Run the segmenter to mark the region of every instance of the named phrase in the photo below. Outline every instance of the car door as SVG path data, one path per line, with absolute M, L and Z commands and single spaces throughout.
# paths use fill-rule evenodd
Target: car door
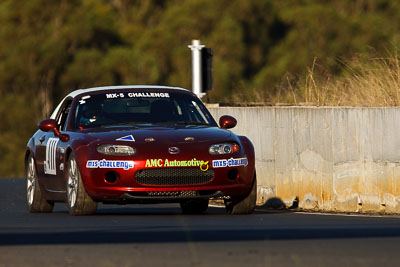
M 65 192 L 66 188 L 64 176 L 64 156 L 68 142 L 63 142 L 52 132 L 47 132 L 39 131 L 38 140 L 36 143 L 36 151 L 37 171 L 41 178 L 46 191 L 51 192 Z M 58 130 L 61 131 L 65 129 L 68 115 L 72 100 L 73 99 L 66 99 L 61 106 L 55 118 L 58 124 Z

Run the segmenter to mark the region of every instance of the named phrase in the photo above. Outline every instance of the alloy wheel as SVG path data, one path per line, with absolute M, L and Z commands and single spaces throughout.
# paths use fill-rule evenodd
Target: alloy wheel
M 36 177 L 35 166 L 33 157 L 31 157 L 29 161 L 27 173 L 27 201 L 29 206 L 31 206 L 33 203 L 35 190 L 36 184 Z
M 70 207 L 74 207 L 76 203 L 77 194 L 78 188 L 78 181 L 77 168 L 76 161 L 74 160 L 70 160 L 69 164 L 68 173 L 68 189 L 67 187 L 68 193 L 68 202 Z

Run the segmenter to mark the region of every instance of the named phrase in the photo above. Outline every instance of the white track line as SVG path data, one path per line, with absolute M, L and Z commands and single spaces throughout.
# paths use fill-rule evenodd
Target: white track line
M 329 216 L 336 216 L 355 217 L 364 217 L 383 218 L 393 218 L 400 219 L 400 215 L 383 215 L 363 214 L 354 214 L 334 213 L 316 212 L 298 211 L 294 211 L 290 213 L 299 214 L 310 215 Z M 225 206 L 220 205 L 210 204 L 209 207 L 218 208 L 224 208 L 225 210 Z M 264 209 L 257 209 L 256 207 L 255 211 L 267 211 Z
M 400 217 L 399 215 L 382 215 L 364 214 L 352 214 L 334 213 L 315 212 L 298 211 L 300 212 L 294 212 L 292 213 L 299 214 L 311 215 L 328 216 L 337 216 L 356 217 L 365 217 L 384 218 L 394 218 L 399 219 Z

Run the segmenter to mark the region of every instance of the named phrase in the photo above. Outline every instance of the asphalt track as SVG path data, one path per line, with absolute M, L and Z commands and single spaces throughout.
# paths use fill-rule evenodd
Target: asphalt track
M 226 216 L 224 208 L 212 207 L 203 215 L 182 215 L 178 205 L 100 205 L 97 215 L 77 217 L 69 216 L 64 204 L 56 204 L 53 214 L 30 214 L 26 211 L 25 198 L 24 179 L 0 179 L 0 266 L 400 266 L 400 217 L 393 216 L 379 217 L 312 214 L 288 211 L 277 211 L 258 208 L 254 214 L 246 216 Z

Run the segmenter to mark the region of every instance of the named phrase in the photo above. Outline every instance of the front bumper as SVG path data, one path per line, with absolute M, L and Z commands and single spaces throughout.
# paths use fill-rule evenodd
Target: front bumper
M 199 191 L 188 190 L 184 191 L 161 191 L 133 192 L 126 193 L 115 199 L 105 199 L 99 200 L 106 204 L 111 204 L 115 203 L 120 204 L 144 204 L 167 203 L 175 203 L 180 202 L 184 200 L 191 199 L 216 199 L 229 198 L 223 192 L 219 191 L 213 191 L 201 190 Z
M 178 158 L 168 157 L 168 161 L 159 159 L 115 158 L 104 159 L 103 156 L 93 159 L 82 153 L 79 153 L 80 158 L 79 162 L 82 179 L 86 190 L 90 197 L 99 202 L 137 202 L 153 200 L 158 201 L 176 201 L 181 199 L 198 198 L 225 198 L 245 195 L 250 190 L 255 170 L 253 156 L 248 159 L 245 154 L 238 154 L 228 157 L 220 156 L 205 158 L 200 161 L 193 156 Z M 182 194 L 189 191 L 197 192 L 195 196 Z M 208 162 L 208 164 L 200 164 L 200 162 Z M 159 192 L 168 192 L 163 195 Z
M 137 170 L 103 169 L 96 169 L 86 170 L 82 172 L 82 178 L 84 182 L 86 190 L 91 197 L 96 200 L 102 202 L 115 202 L 120 199 L 123 202 L 142 202 L 138 200 L 148 200 L 152 199 L 158 201 L 162 200 L 174 202 L 179 199 L 198 198 L 217 198 L 244 195 L 249 191 L 253 177 L 254 169 L 242 166 L 231 168 L 218 168 L 210 169 L 208 173 L 212 173 L 212 178 L 208 178 L 204 181 L 196 182 L 197 180 L 190 176 L 188 184 L 180 182 L 186 177 L 175 177 L 170 181 L 157 184 L 154 180 L 149 178 L 148 182 L 144 182 L 142 176 L 139 184 L 136 173 L 142 171 L 141 169 Z M 114 182 L 110 183 L 106 178 L 110 173 L 117 177 Z M 196 195 L 184 194 L 188 192 L 196 192 Z

